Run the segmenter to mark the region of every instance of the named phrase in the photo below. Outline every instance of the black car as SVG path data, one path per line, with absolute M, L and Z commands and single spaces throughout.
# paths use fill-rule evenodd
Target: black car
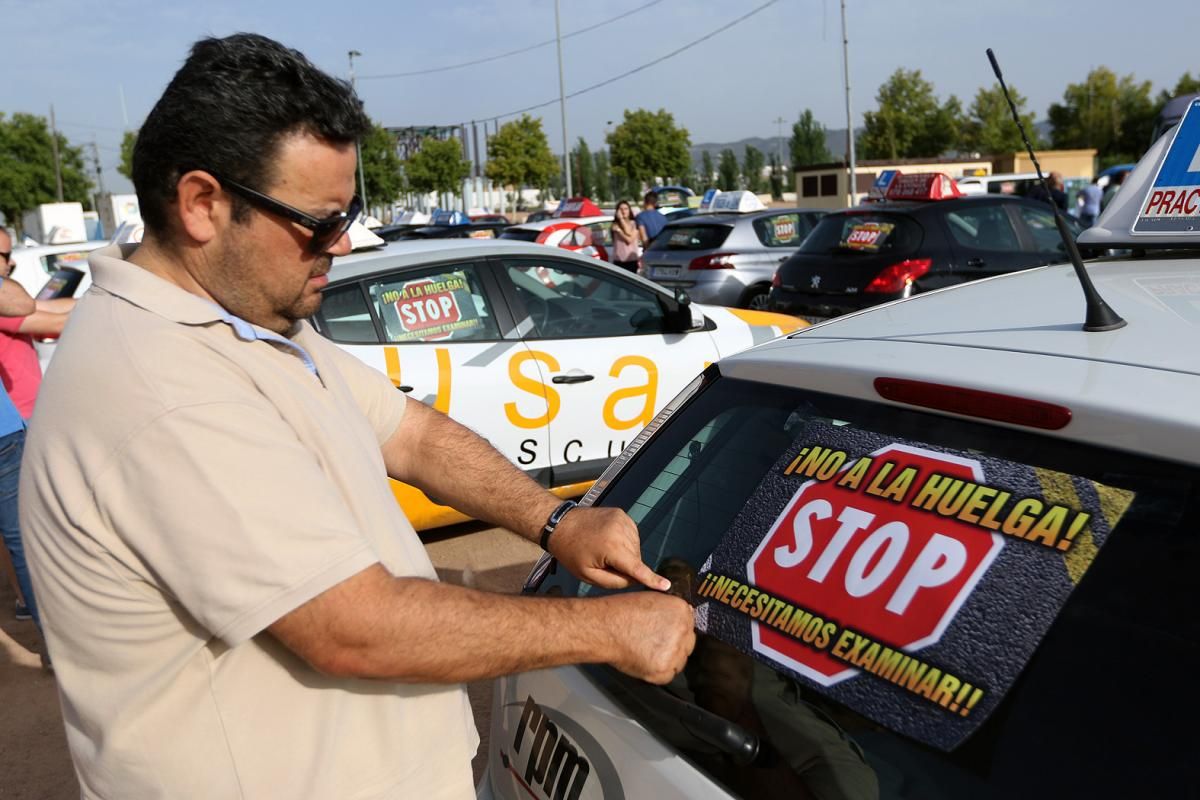
M 777 269 L 769 296 L 769 309 L 794 314 L 824 317 L 840 315 L 921 292 L 991 276 L 1068 260 L 1049 205 L 1020 197 L 989 195 L 930 201 L 898 201 L 869 204 L 828 215 L 822 219 L 796 252 Z M 1076 236 L 1083 229 L 1070 217 L 1067 222 Z
M 498 238 L 510 224 L 492 220 L 459 225 L 445 225 L 393 226 L 375 232 L 387 241 L 394 241 L 414 239 L 447 238 L 478 238 L 489 239 Z

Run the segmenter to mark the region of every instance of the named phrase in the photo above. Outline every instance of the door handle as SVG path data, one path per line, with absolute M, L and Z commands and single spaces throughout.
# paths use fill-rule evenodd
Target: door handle
M 557 384 L 576 384 L 590 381 L 594 379 L 594 375 L 583 373 L 557 375 L 552 378 L 552 383 Z
M 406 393 L 412 392 L 414 387 L 407 385 L 398 385 L 396 388 L 400 391 Z
M 986 265 L 986 261 L 984 259 L 976 257 L 977 258 L 971 258 L 966 261 L 967 267 L 982 267 Z

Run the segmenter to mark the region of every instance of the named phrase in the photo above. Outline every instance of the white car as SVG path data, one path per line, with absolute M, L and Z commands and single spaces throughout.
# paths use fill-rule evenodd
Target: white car
M 13 248 L 12 256 L 13 268 L 10 275 L 32 294 L 36 294 L 57 269 L 68 267 L 88 272 L 87 259 L 90 252 L 108 244 L 108 240 L 94 240 L 85 242 Z
M 695 606 L 697 645 L 681 675 L 664 688 L 640 683 L 604 666 L 560 668 L 507 677 L 495 683 L 488 760 L 479 798 L 956 798 L 1185 797 L 1200 787 L 1193 664 L 1200 651 L 1200 411 L 1200 229 L 1199 106 L 1197 102 L 1164 162 L 1165 141 L 1151 150 L 1083 244 L 1133 249 L 1138 256 L 1094 261 L 1085 268 L 1100 295 L 1128 324 L 1086 332 L 1083 292 L 1071 265 L 1054 265 L 951 287 L 848 315 L 719 361 L 671 402 L 598 480 L 583 502 L 626 509 L 640 527 L 643 558 Z M 525 592 L 572 597 L 602 594 L 544 557 L 531 574 Z
M 599 261 L 558 248 L 503 240 L 398 241 L 374 252 L 356 253 L 335 261 L 320 312 L 313 319 L 316 329 L 353 355 L 390 376 L 397 387 L 476 430 L 532 477 L 566 496 L 581 494 L 675 393 L 713 361 L 805 326 L 801 320 L 783 315 L 689 304 L 653 283 Z M 466 519 L 451 509 L 433 504 L 412 488 L 394 482 L 395 493 L 418 530 Z

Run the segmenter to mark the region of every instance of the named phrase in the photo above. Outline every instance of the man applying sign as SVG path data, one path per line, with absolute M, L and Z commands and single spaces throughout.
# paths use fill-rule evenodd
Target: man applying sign
M 146 228 L 143 243 L 98 250 L 91 263 L 94 283 L 59 347 L 31 425 L 21 492 L 21 514 L 77 773 L 86 797 L 459 798 L 473 796 L 470 761 L 478 742 L 461 682 L 563 664 L 602 661 L 648 681 L 667 682 L 680 670 L 694 642 L 690 606 L 666 593 L 638 592 L 594 600 L 511 597 L 442 584 L 385 481 L 388 475 L 543 544 L 573 573 L 598 586 L 667 588 L 641 560 L 636 526 L 620 509 L 573 509 L 528 479 L 477 435 L 421 403 L 408 403 L 388 379 L 317 335 L 305 320 L 318 309 L 332 258 L 349 252 L 348 228 L 357 216 L 355 143 L 370 127 L 349 86 L 319 71 L 299 53 L 261 36 L 240 34 L 198 42 L 140 129 L 132 169 Z M 422 312 L 445 312 L 435 285 Z

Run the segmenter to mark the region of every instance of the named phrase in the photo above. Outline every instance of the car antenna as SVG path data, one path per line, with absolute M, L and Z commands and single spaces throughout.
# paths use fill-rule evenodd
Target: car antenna
M 1083 331 L 1099 332 L 1119 329 L 1127 324 L 1101 297 L 1088 276 L 1077 247 L 1059 208 L 1052 200 L 1052 196 L 1020 117 L 1002 75 L 1001 70 L 992 49 L 988 48 L 986 53 L 1006 99 L 1011 112 L 1047 197 L 1051 198 L 1051 205 L 1058 230 L 1085 296 L 1087 307 Z

